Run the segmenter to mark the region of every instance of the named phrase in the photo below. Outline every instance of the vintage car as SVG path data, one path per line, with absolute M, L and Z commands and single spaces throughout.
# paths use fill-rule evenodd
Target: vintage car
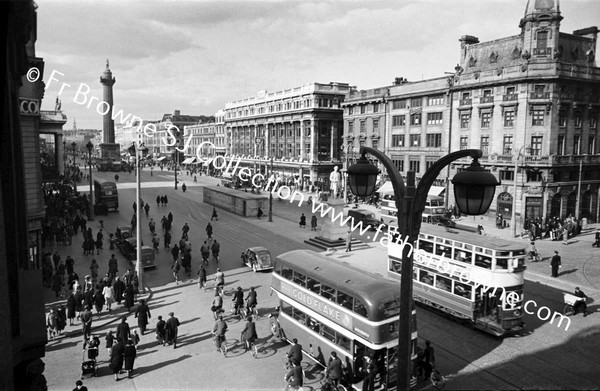
M 347 223 L 352 225 L 351 222 L 355 227 L 360 222 L 362 222 L 362 227 L 366 228 L 368 225 L 370 230 L 377 230 L 380 225 L 384 223 L 377 219 L 375 213 L 366 210 L 360 209 L 350 209 L 347 216 L 352 217 L 353 221 Z
M 136 258 L 136 238 L 127 238 L 129 239 L 124 239 L 118 243 L 118 247 L 120 251 L 128 260 L 132 262 L 132 263 L 135 268 Z M 152 268 L 156 268 L 155 261 L 155 253 L 153 248 L 146 246 L 142 246 L 141 249 L 142 267 L 145 269 Z
M 254 272 L 264 270 L 270 270 L 274 267 L 270 252 L 266 248 L 262 247 L 249 247 L 246 251 L 242 253 L 241 257 L 243 265 L 245 265 L 253 269 Z

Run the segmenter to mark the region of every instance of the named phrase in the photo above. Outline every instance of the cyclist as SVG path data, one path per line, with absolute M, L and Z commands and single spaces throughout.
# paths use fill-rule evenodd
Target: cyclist
M 287 354 L 290 364 L 293 364 L 294 362 L 298 363 L 298 365 L 302 362 L 303 356 L 302 349 L 302 345 L 298 344 L 298 341 L 295 337 L 292 341 L 292 346 Z
M 247 322 L 244 328 L 241 333 L 241 340 L 244 344 L 246 350 L 249 350 L 251 345 L 258 337 L 256 331 L 256 327 L 253 321 L 251 316 L 247 316 Z
M 220 243 L 217 242 L 215 239 L 211 247 L 212 252 L 212 256 L 216 263 L 217 262 L 219 261 Z
M 578 313 L 580 308 L 581 308 L 583 312 L 583 316 L 586 317 L 587 315 L 587 306 L 586 301 L 588 297 L 587 296 L 584 292 L 579 289 L 579 287 L 576 287 L 575 290 L 574 295 L 582 299 L 578 300 L 577 300 L 575 304 L 573 305 L 574 309 L 574 315 Z
M 238 286 L 238 287 L 233 296 L 233 299 L 235 311 L 235 315 L 238 315 L 244 303 L 244 297 L 242 288 Z
M 212 331 L 214 336 L 215 344 L 217 350 L 218 352 L 220 348 L 222 343 L 225 342 L 225 334 L 228 328 L 227 323 L 223 320 L 223 316 L 219 315 L 217 320 L 216 321 Z
M 220 294 L 218 288 L 215 288 L 215 295 L 212 304 L 211 309 L 213 312 L 215 320 L 218 319 L 219 314 L 224 310 L 222 310 L 223 300 Z
M 299 362 L 293 361 L 292 366 L 288 373 L 286 374 L 285 379 L 288 383 L 289 386 L 293 389 L 297 389 L 303 386 L 303 375 L 302 370 L 299 364 Z
M 220 268 L 217 268 L 217 270 L 215 276 L 215 282 L 217 290 L 218 291 L 223 289 L 224 285 L 224 279 L 225 277 L 223 271 L 222 273 Z
M 333 385 L 337 386 L 341 378 L 342 374 L 342 361 L 337 357 L 337 353 L 334 351 L 332 351 L 330 357 L 328 365 L 326 370 L 327 378 L 331 381 Z
M 210 254 L 210 247 L 205 240 L 204 242 L 200 249 L 201 255 L 204 263 L 208 263 L 208 261 Z
M 254 287 L 251 287 L 246 298 L 246 302 L 247 312 L 249 315 L 253 309 L 257 306 L 257 292 L 256 292 Z
M 535 262 L 538 260 L 538 252 L 535 246 L 535 242 L 531 240 L 530 247 L 528 254 L 531 258 L 532 261 Z

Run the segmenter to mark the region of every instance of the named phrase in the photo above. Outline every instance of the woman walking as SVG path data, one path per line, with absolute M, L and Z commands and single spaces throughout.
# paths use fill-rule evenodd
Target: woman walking
M 76 309 L 74 293 L 71 293 L 67 299 L 67 317 L 69 320 L 69 325 L 72 326 L 73 324 L 73 320 L 76 316 Z
M 124 352 L 124 347 L 123 343 L 119 340 L 112 346 L 111 353 L 111 358 L 109 366 L 113 373 L 116 381 L 120 380 L 118 376 L 123 368 Z
M 131 379 L 131 374 L 133 370 L 134 364 L 135 359 L 137 354 L 136 349 L 134 345 L 134 341 L 131 339 L 129 339 L 124 349 L 124 368 L 127 372 L 127 377 Z

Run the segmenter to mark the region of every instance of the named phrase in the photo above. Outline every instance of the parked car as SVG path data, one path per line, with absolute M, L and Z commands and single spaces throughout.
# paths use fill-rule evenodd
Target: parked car
M 132 233 L 133 231 L 131 226 L 120 226 L 119 228 L 121 232 L 122 239 L 127 239 L 132 237 Z
M 365 228 L 368 224 L 371 230 L 376 230 L 383 223 L 381 220 L 377 219 L 375 213 L 366 210 L 360 209 L 350 209 L 348 212 L 348 216 L 352 217 L 354 221 L 349 222 L 348 224 L 352 224 L 355 226 L 362 220 L 362 227 Z
M 251 247 L 244 251 L 241 256 L 243 265 L 245 265 L 253 269 L 254 272 L 261 270 L 270 270 L 274 267 L 272 258 L 270 252 L 266 248 L 262 247 Z
M 136 238 L 127 238 L 129 239 L 124 239 L 118 243 L 118 247 L 122 255 L 124 255 L 128 260 L 132 262 L 134 267 L 137 260 L 136 247 Z M 155 268 L 155 254 L 154 249 L 148 246 L 142 246 L 141 249 L 142 266 L 144 269 L 151 268 Z

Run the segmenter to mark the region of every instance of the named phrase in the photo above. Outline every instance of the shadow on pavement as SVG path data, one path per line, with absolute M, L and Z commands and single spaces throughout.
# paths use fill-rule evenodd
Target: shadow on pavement
M 172 364 L 179 363 L 184 360 L 192 357 L 191 355 L 187 354 L 180 357 L 171 360 L 167 360 L 159 363 L 143 367 L 135 368 L 134 367 L 134 372 L 138 375 L 149 372 L 151 372 L 155 370 Z
M 578 268 L 574 268 L 576 269 L 566 270 L 558 273 L 559 278 L 561 276 L 567 275 L 572 273 L 576 273 L 578 270 Z

